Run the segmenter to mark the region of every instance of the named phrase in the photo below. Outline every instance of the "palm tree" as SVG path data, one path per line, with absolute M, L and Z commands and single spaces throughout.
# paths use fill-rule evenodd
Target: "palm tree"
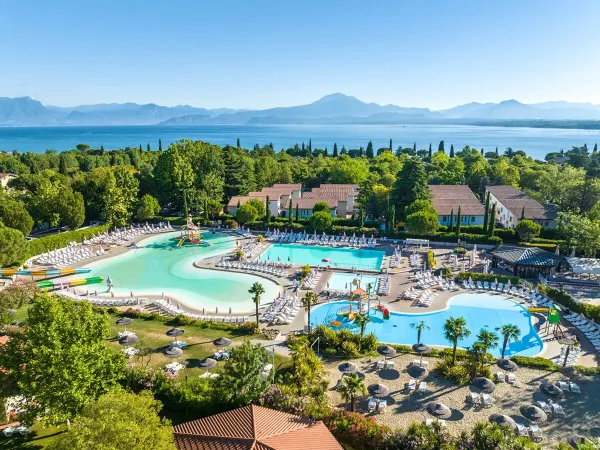
M 369 314 L 360 312 L 355 317 L 354 321 L 360 328 L 360 332 L 361 340 L 364 336 L 364 334 L 366 326 L 371 320 Z
M 445 339 L 449 341 L 453 344 L 452 365 L 456 364 L 455 363 L 458 341 L 467 337 L 472 333 L 467 328 L 466 320 L 462 316 L 458 318 L 451 317 L 447 319 L 443 326 L 444 334 Z
M 308 315 L 308 331 L 310 334 L 311 330 L 311 324 L 310 320 L 311 308 L 312 305 L 317 303 L 318 301 L 318 296 L 312 291 L 308 291 L 304 297 L 302 299 L 302 306 L 307 309 L 306 310 Z
M 353 374 L 343 377 L 342 381 L 342 385 L 340 386 L 339 391 L 343 399 L 350 402 L 351 410 L 352 412 L 356 412 L 355 411 L 356 400 L 358 396 L 362 396 L 367 395 L 367 390 L 365 386 L 363 381 L 357 374 L 353 373 Z
M 508 344 L 510 340 L 517 340 L 521 333 L 520 329 L 516 325 L 508 324 L 494 329 L 499 332 L 503 337 L 503 343 L 502 347 L 501 358 L 504 359 L 505 355 L 505 351 Z
M 261 296 L 265 291 L 265 290 L 261 283 L 255 282 L 249 290 L 248 292 L 253 295 L 253 300 L 255 304 L 256 310 L 256 318 L 257 326 L 260 327 L 259 324 L 259 312 L 258 312 Z
M 410 324 L 410 327 L 417 330 L 418 336 L 417 344 L 419 344 L 421 339 L 422 331 L 425 329 L 429 330 L 430 328 L 425 321 L 421 321 L 419 322 L 415 322 Z
M 469 360 L 469 366 L 471 370 L 470 374 L 471 380 L 477 376 L 477 371 L 480 362 L 486 354 L 483 344 L 480 342 L 475 342 L 472 347 L 467 349 Z
M 482 348 L 484 352 L 484 355 L 487 354 L 488 350 L 494 348 L 498 346 L 499 339 L 498 335 L 494 332 L 483 329 L 481 329 L 479 333 L 476 337 L 478 343 L 480 343 Z

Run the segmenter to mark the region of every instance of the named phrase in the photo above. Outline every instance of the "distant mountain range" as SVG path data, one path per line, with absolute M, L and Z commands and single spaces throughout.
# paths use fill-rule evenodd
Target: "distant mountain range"
M 482 125 L 488 123 L 500 124 L 506 121 L 531 121 L 530 126 L 535 126 L 535 120 L 547 125 L 549 121 L 600 121 L 600 106 L 587 103 L 573 103 L 558 101 L 533 104 L 524 104 L 512 99 L 498 103 L 471 103 L 444 110 L 434 111 L 427 108 L 418 108 L 366 103 L 354 97 L 336 93 L 324 97 L 310 104 L 287 107 L 279 107 L 261 110 L 209 109 L 185 105 L 169 107 L 152 104 L 141 105 L 136 103 L 84 105 L 72 107 L 47 106 L 28 97 L 12 98 L 0 98 L 0 126 L 96 126 L 119 125 L 161 125 L 165 126 L 219 124 L 347 124 L 453 123 Z

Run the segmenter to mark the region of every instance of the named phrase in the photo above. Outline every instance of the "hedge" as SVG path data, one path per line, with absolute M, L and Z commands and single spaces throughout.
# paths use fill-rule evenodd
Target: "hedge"
M 110 224 L 100 226 L 51 235 L 29 241 L 29 252 L 26 259 L 55 249 L 64 247 L 71 242 L 83 242 L 84 238 L 89 239 L 95 234 L 102 234 L 110 228 Z
M 581 313 L 589 319 L 593 319 L 596 323 L 600 323 L 600 306 L 587 303 L 582 303 L 578 302 L 571 296 L 565 292 L 546 285 L 541 285 L 537 288 L 555 302 L 564 306 L 577 313 Z
M 552 252 L 554 252 L 556 248 L 557 244 L 544 243 L 530 242 L 519 242 L 519 246 L 529 247 L 533 247 Z
M 460 272 L 457 277 L 458 281 L 468 280 L 470 276 L 473 281 L 484 281 L 493 282 L 497 279 L 499 283 L 505 284 L 510 280 L 513 286 L 517 285 L 521 283 L 521 279 L 516 276 L 510 276 L 494 274 L 485 274 L 477 272 Z

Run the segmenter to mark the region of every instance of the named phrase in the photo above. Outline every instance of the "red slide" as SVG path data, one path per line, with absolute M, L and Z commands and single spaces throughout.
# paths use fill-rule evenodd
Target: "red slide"
M 383 314 L 384 321 L 385 320 L 389 320 L 390 316 L 390 314 L 389 310 L 385 307 L 383 305 L 379 304 L 378 306 L 377 304 L 377 309 L 381 311 Z

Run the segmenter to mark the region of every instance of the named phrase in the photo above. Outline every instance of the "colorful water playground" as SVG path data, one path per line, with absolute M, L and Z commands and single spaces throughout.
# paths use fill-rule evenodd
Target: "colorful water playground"
M 443 337 L 443 324 L 450 317 L 464 317 L 471 332 L 470 336 L 459 342 L 459 346 L 463 348 L 471 346 L 476 341 L 476 336 L 482 328 L 491 331 L 505 324 L 512 324 L 518 326 L 522 334 L 518 341 L 509 342 L 505 354 L 510 355 L 534 356 L 543 350 L 543 342 L 532 324 L 531 315 L 525 307 L 507 298 L 496 295 L 470 293 L 457 295 L 449 300 L 447 309 L 440 311 L 422 314 L 408 314 L 388 311 L 389 319 L 385 318 L 384 306 L 374 299 L 370 298 L 370 310 L 368 299 L 359 301 L 354 297 L 353 301 L 332 302 L 318 306 L 311 311 L 311 326 L 325 325 L 335 329 L 346 328 L 358 332 L 359 325 L 355 319 L 359 312 L 368 313 L 370 321 L 366 323 L 365 333 L 373 332 L 382 343 L 413 345 L 418 336 L 410 324 L 424 320 L 429 328 L 423 333 L 422 342 L 435 346 L 447 346 L 451 344 Z M 500 356 L 500 347 L 489 351 L 496 356 Z M 350 311 L 354 312 L 351 318 Z

